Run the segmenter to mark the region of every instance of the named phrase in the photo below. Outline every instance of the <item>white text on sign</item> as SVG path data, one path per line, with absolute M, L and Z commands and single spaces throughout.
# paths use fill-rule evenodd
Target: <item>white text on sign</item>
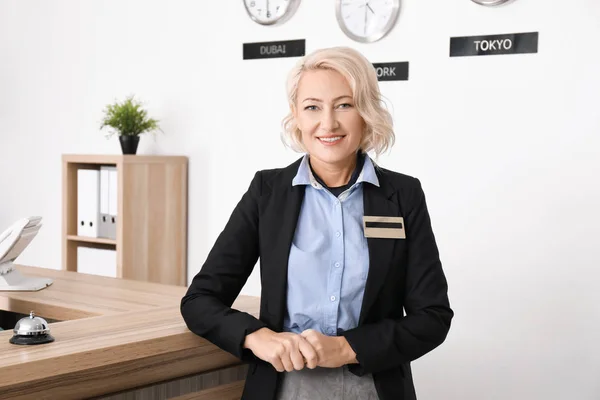
M 396 72 L 395 71 L 396 67 L 377 67 L 376 69 L 377 75 L 379 78 L 383 77 L 392 76 L 396 76 Z
M 484 40 L 478 40 L 474 41 L 477 51 L 481 50 L 484 51 L 505 50 L 509 50 L 512 48 L 513 44 L 512 40 L 508 39 L 502 40 L 490 40 L 492 41 Z
M 261 46 L 260 49 L 260 54 L 262 55 L 266 54 L 270 55 L 279 54 L 286 54 L 286 45 L 273 45 L 269 46 Z

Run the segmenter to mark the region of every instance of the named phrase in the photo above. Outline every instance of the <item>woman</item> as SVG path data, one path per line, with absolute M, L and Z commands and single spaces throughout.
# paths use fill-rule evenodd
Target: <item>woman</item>
M 302 58 L 289 75 L 287 88 L 290 112 L 284 121 L 286 137 L 292 147 L 306 154 L 287 168 L 259 171 L 236 207 L 199 273 L 194 278 L 181 304 L 181 312 L 190 330 L 250 364 L 242 400 L 326 399 L 331 400 L 408 400 L 416 398 L 409 363 L 435 348 L 445 340 L 453 315 L 447 296 L 447 282 L 440 262 L 423 192 L 418 179 L 377 167 L 366 152 L 380 154 L 393 145 L 394 139 L 390 114 L 383 108 L 375 70 L 364 56 L 350 48 L 331 48 L 317 51 Z M 260 319 L 230 308 L 260 257 L 261 273 Z

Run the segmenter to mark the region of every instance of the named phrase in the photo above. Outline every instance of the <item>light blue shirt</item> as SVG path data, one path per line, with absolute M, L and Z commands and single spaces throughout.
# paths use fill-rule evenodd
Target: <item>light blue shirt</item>
M 348 330 L 356 327 L 358 323 L 369 266 L 369 256 L 367 242 L 363 232 L 363 183 L 379 186 L 374 166 L 369 157 L 365 156 L 364 164 L 355 184 L 342 193 L 337 198 L 317 181 L 313 175 L 308 161 L 306 154 L 291 185 L 307 185 L 289 257 L 287 293 L 287 309 L 283 326 L 284 331 L 299 333 L 307 329 L 313 329 L 330 336 L 337 336 L 340 330 Z

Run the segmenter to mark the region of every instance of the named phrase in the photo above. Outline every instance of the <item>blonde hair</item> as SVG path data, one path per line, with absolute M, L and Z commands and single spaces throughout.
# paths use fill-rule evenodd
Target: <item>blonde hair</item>
M 325 69 L 336 71 L 346 78 L 351 88 L 356 108 L 363 119 L 366 126 L 360 148 L 364 152 L 374 151 L 377 156 L 385 152 L 392 147 L 395 141 L 395 135 L 393 129 L 393 121 L 391 115 L 384 106 L 377 79 L 375 68 L 360 52 L 348 47 L 333 47 L 314 51 L 300 59 L 290 72 L 287 79 L 287 96 L 290 107 L 290 112 L 282 121 L 283 130 L 282 137 L 285 144 L 294 150 L 300 152 L 307 152 L 302 142 L 302 134 L 291 110 L 295 107 L 299 82 L 304 71 Z

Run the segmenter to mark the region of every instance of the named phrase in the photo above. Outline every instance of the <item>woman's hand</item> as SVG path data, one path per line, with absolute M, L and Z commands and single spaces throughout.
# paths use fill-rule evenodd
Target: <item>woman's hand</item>
M 317 354 L 308 341 L 298 334 L 287 332 L 278 333 L 266 328 L 262 328 L 246 336 L 244 344 L 244 348 L 250 349 L 256 356 L 262 360 L 270 363 L 278 372 L 300 370 L 306 367 L 312 369 L 317 366 Z
M 320 367 L 335 368 L 351 363 L 359 363 L 356 359 L 356 355 L 346 340 L 343 336 L 337 337 L 326 336 L 319 332 L 311 329 L 308 329 L 301 333 L 301 336 L 305 338 L 312 346 L 317 353 L 318 361 L 317 365 Z

